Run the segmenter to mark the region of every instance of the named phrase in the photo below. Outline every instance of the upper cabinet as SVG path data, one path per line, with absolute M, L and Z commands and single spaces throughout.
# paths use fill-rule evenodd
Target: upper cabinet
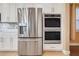
M 33 8 L 31 7 L 38 8 L 42 8 L 43 9 L 43 13 L 53 13 L 62 14 L 62 11 L 64 11 L 64 4 L 63 3 L 59 4 L 61 3 L 45 3 L 47 4 L 40 3 L 36 4 L 38 3 L 35 4 L 31 3 L 4 3 L 0 4 L 0 6 L 1 20 L 3 22 L 18 22 L 17 17 L 17 8 Z
M 64 10 L 64 4 L 62 3 L 63 4 L 58 3 L 60 4 L 56 3 L 52 3 L 54 4 L 47 4 L 43 5 L 43 13 L 52 13 L 56 14 L 54 13 L 61 14 L 62 14 L 62 13 Z
M 0 10 L 1 14 L 1 22 L 17 22 L 18 20 L 17 19 L 17 15 L 16 4 L 12 3 L 12 4 L 7 3 L 3 3 L 2 5 L 1 3 L 1 12 Z
M 17 2 L 16 7 L 19 8 L 33 8 L 31 7 L 38 8 L 42 8 L 43 9 L 43 13 L 62 13 L 63 10 L 64 12 L 64 4 L 62 3 L 35 3 L 37 4 L 31 3 L 25 3 L 27 4 L 23 3 L 19 3 L 19 5 Z
M 17 17 L 17 13 L 16 4 L 10 4 L 10 15 L 9 13 L 10 17 L 11 20 L 9 21 L 12 22 L 10 21 L 14 22 L 18 22 Z

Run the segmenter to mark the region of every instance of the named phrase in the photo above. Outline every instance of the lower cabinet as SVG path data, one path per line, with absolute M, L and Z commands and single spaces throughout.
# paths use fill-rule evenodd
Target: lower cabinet
M 4 41 L 3 37 L 0 37 L 0 49 L 1 51 L 4 47 Z
M 0 51 L 17 51 L 18 45 L 17 47 L 18 43 L 17 45 L 18 41 L 18 37 L 17 39 L 16 35 L 10 35 L 10 33 L 6 34 L 8 33 L 1 34 L 0 32 L 1 37 L 0 35 Z M 9 34 L 9 35 L 8 36 L 8 34 Z
M 18 45 L 18 55 L 28 55 L 26 56 L 31 55 L 42 55 L 42 40 L 40 39 L 35 40 L 31 39 L 26 39 L 22 40 L 19 40 Z

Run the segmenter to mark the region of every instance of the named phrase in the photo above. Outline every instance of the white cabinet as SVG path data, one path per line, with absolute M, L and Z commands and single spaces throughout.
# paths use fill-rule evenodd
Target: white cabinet
M 49 14 L 53 13 L 51 14 L 56 14 L 59 13 L 57 14 L 62 13 L 61 11 L 63 10 L 62 7 L 58 6 L 60 7 L 54 6 L 51 7 L 47 7 L 43 8 L 43 13 L 51 13 Z
M 51 8 L 50 8 L 46 7 L 48 8 L 43 8 L 43 13 L 51 13 Z
M 16 33 L 11 33 L 7 32 L 3 33 L 5 32 L 0 32 L 0 51 L 17 51 L 18 46 L 17 48 L 18 42 L 18 38 Z
M 17 19 L 17 15 L 16 4 L 14 4 L 4 3 L 6 4 L 2 4 L 1 11 L 1 21 L 4 22 L 17 22 L 18 20 Z
M 59 4 L 57 3 L 53 4 L 49 4 L 43 5 L 43 13 L 51 13 L 58 14 L 62 14 L 62 13 L 64 10 L 64 4 L 60 4 L 59 2 Z
M 14 33 L 14 34 L 11 35 L 13 36 L 9 38 L 10 44 L 10 48 L 13 50 L 17 50 L 18 46 L 18 35 Z
M 3 37 L 0 36 L 0 49 L 2 50 L 4 47 L 4 41 Z
M 9 22 L 18 22 L 17 17 L 17 13 L 16 4 L 9 4 L 10 8 L 9 6 L 10 9 L 9 14 L 10 19 Z
M 25 8 L 34 7 L 39 8 L 43 8 L 43 13 L 59 13 L 57 14 L 62 13 L 63 10 L 64 12 L 64 4 L 56 3 L 52 4 L 46 3 L 48 4 L 35 4 L 29 3 L 31 4 L 19 3 L 20 4 L 16 3 L 2 3 L 4 4 L 0 4 L 0 8 L 1 18 L 2 22 L 18 22 L 17 15 L 17 8 Z
M 1 20 L 2 22 L 6 22 L 8 20 L 9 12 L 8 14 L 9 8 L 9 4 L 0 4 L 2 5 L 1 8 Z
M 60 14 L 62 14 L 63 13 L 65 9 L 64 8 L 65 4 L 61 3 L 58 3 L 54 5 L 54 12 Z

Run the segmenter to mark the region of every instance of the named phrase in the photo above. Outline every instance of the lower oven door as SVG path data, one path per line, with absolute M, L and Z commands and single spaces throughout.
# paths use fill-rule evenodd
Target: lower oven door
M 43 43 L 48 44 L 54 44 L 52 43 L 56 44 L 54 43 L 58 44 L 57 43 L 59 44 L 61 40 L 61 38 L 60 34 L 61 36 L 60 31 L 45 31 L 45 42 Z

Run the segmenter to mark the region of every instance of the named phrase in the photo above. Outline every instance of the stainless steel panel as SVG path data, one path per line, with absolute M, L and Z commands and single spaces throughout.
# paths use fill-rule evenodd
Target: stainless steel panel
M 29 24 L 28 22 L 29 26 L 29 37 L 37 37 L 36 28 L 37 30 L 36 24 L 37 26 L 36 21 L 36 14 L 35 10 L 36 12 L 35 8 L 28 8 L 28 18 Z
M 30 29 L 29 33 L 30 37 L 42 37 L 42 8 L 36 8 L 38 9 L 32 8 L 28 8 L 28 14 L 29 26 L 29 31 Z
M 62 42 L 59 40 L 51 40 L 53 41 L 49 40 L 45 40 L 44 43 L 45 44 L 60 44 Z
M 53 28 L 47 28 L 46 26 L 45 31 L 61 31 L 61 28 L 57 27 Z
M 19 37 L 29 37 L 29 36 L 28 23 L 28 13 L 26 8 L 17 8 L 18 16 L 19 28 Z
M 22 13 L 21 8 L 17 8 L 18 18 L 18 22 L 21 23 L 22 21 Z
M 28 39 L 19 40 L 19 41 L 18 44 L 19 42 L 18 47 L 18 54 L 21 55 L 42 55 L 42 38 L 26 38 Z M 35 41 L 35 39 L 36 39 L 36 40 Z M 32 40 L 33 40 L 33 41 L 32 42 Z
M 18 20 L 19 24 L 24 25 L 28 26 L 26 25 L 28 25 L 27 14 L 28 16 L 27 11 L 27 9 L 25 8 L 17 8 L 18 16 Z
M 27 48 L 27 44 L 26 43 L 28 42 L 23 41 L 19 41 L 18 44 L 18 54 L 21 55 L 27 55 L 26 51 L 27 52 L 26 46 Z
M 38 27 L 37 25 L 38 30 L 37 28 L 38 37 L 42 37 L 42 8 L 37 8 L 37 23 Z

